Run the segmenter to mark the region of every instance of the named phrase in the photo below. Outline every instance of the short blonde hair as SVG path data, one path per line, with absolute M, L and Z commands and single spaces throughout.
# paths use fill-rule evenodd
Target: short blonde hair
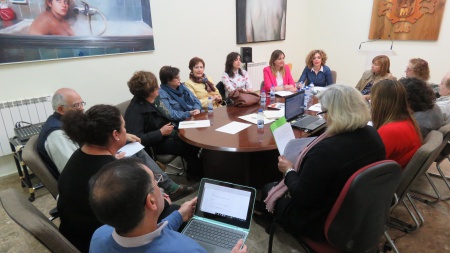
M 328 134 L 333 135 L 340 134 L 340 133 L 353 131 L 359 128 L 365 127 L 370 119 L 370 112 L 368 104 L 358 90 L 351 86 L 339 84 L 334 84 L 318 95 L 318 98 L 324 111 L 327 111 L 327 130 Z

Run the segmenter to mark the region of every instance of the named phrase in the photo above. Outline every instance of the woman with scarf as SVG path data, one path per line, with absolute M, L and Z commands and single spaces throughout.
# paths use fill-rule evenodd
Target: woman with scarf
M 354 88 L 347 85 L 333 85 L 318 95 L 322 108 L 322 114 L 327 123 L 327 130 L 304 149 L 295 161 L 288 161 L 283 155 L 278 158 L 278 168 L 285 178 L 281 182 L 268 184 L 263 188 L 263 199 L 266 204 L 266 208 L 272 215 L 262 208 L 260 215 L 254 215 L 255 222 L 260 223 L 269 222 L 269 218 L 275 218 L 287 231 L 319 241 L 325 241 L 324 228 L 326 218 L 347 180 L 359 169 L 369 164 L 385 159 L 385 149 L 382 141 L 376 130 L 367 124 L 370 119 L 369 109 L 362 95 Z
M 159 92 L 159 96 L 162 102 L 169 112 L 170 119 L 176 122 L 182 121 L 195 115 L 199 114 L 201 109 L 201 104 L 197 97 L 183 85 L 180 81 L 180 75 L 179 77 L 180 70 L 177 68 L 169 66 L 163 66 L 160 71 L 159 75 L 161 83 Z
M 189 62 L 189 67 L 190 71 L 189 78 L 185 83 L 186 87 L 200 100 L 202 108 L 207 108 L 208 104 L 208 98 L 211 97 L 213 103 L 213 107 L 215 108 L 220 107 L 222 102 L 222 98 L 218 90 L 212 82 L 212 80 L 204 74 L 205 63 L 203 59 L 197 57 L 193 57 Z

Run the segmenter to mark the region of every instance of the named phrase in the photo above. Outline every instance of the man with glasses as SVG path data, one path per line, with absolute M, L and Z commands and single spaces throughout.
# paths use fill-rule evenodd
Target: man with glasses
M 160 178 L 144 165 L 135 160 L 129 159 L 122 159 L 107 164 L 95 175 L 91 179 L 89 183 L 90 188 L 89 199 L 93 212 L 100 221 L 106 224 L 96 230 L 91 240 L 90 253 L 104 252 L 207 252 L 196 241 L 176 231 L 183 223 L 188 221 L 194 214 L 197 198 L 187 201 L 177 210 L 173 211 L 167 216 L 163 215 L 164 203 L 162 195 L 156 183 Z M 230 252 L 234 253 L 244 253 L 248 251 L 241 238 Z M 158 217 L 166 217 L 160 221 Z
M 37 149 L 40 156 L 54 177 L 58 179 L 67 162 L 74 152 L 79 148 L 78 144 L 69 139 L 62 129 L 61 117 L 67 112 L 71 110 L 78 110 L 83 111 L 86 104 L 75 90 L 68 88 L 61 88 L 54 93 L 52 100 L 52 106 L 55 111 L 47 120 L 43 126 L 39 135 L 37 143 Z M 142 160 L 152 171 L 163 175 L 163 179 L 160 185 L 169 195 L 172 200 L 176 200 L 192 193 L 196 190 L 196 186 L 189 186 L 176 184 L 167 174 L 163 172 L 144 150 L 137 152 L 134 156 Z M 137 136 L 127 133 L 127 140 L 132 142 L 141 141 Z M 115 156 L 119 159 L 123 157 L 126 153 L 122 153 Z

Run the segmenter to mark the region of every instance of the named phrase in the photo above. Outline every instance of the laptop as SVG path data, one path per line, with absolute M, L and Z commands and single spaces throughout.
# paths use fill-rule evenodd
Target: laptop
M 242 238 L 245 241 L 249 233 L 256 193 L 254 188 L 234 184 L 211 179 L 203 178 L 200 183 L 197 202 L 196 210 L 193 217 L 182 231 L 183 234 L 190 237 L 195 240 L 210 253 L 220 253 L 225 252 L 229 253 L 236 244 L 238 240 Z
M 302 90 L 294 94 L 285 97 L 285 117 L 287 121 L 294 127 L 309 131 L 313 131 L 324 125 L 327 122 L 322 118 L 317 116 L 313 116 L 306 114 L 305 115 L 304 98 L 305 92 L 306 91 Z

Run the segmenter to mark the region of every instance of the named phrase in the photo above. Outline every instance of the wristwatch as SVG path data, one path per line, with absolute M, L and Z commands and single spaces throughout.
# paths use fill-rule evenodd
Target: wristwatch
M 287 174 L 292 171 L 296 171 L 292 168 L 288 168 L 290 169 L 287 169 L 284 176 L 286 177 Z

